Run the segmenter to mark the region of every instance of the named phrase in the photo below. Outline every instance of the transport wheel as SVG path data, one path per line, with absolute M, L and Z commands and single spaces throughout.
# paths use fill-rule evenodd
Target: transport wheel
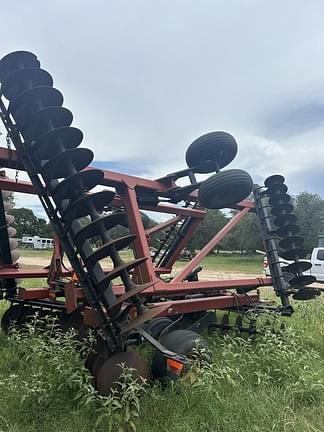
M 194 349 L 204 349 L 206 356 L 206 360 L 210 362 L 212 357 L 206 340 L 197 333 L 189 330 L 176 330 L 169 333 L 161 338 L 161 342 L 164 347 L 176 353 L 185 355 L 190 358 L 192 356 Z M 156 379 L 162 379 L 167 377 L 167 365 L 166 358 L 157 350 L 156 350 L 153 357 L 151 366 L 152 376 Z
M 157 339 L 159 338 L 163 330 L 173 323 L 173 319 L 166 317 L 157 317 L 148 322 L 143 329 L 147 332 L 153 337 Z
M 198 190 L 198 198 L 201 205 L 206 208 L 213 209 L 219 209 L 228 207 L 239 202 L 248 197 L 252 190 L 253 185 L 253 181 L 250 175 L 246 171 L 237 169 L 227 170 L 215 174 L 203 182 L 201 184 Z
M 207 173 L 216 171 L 228 165 L 233 160 L 237 153 L 237 144 L 233 136 L 227 132 L 219 131 L 211 132 L 201 136 L 191 143 L 186 152 L 186 161 L 189 168 L 196 168 L 195 171 L 199 173 Z
M 97 376 L 96 383 L 97 390 L 100 395 L 105 396 L 109 395 L 113 389 L 118 389 L 118 381 L 122 372 L 121 364 L 133 369 L 132 374 L 134 379 L 141 377 L 148 380 L 150 376 L 147 363 L 142 356 L 132 349 L 128 349 L 127 351 L 123 351 L 112 354 L 104 363 L 100 369 Z

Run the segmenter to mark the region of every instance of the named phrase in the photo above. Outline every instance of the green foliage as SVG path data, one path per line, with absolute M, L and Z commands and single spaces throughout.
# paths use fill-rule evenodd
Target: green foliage
M 195 376 L 181 384 L 173 382 L 166 389 L 155 383 L 149 388 L 144 384 L 134 380 L 129 369 L 124 368 L 120 380 L 119 389 L 107 398 L 102 398 L 94 391 L 89 373 L 84 369 L 82 358 L 90 348 L 91 338 L 84 346 L 75 340 L 73 333 L 62 334 L 52 321 L 48 321 L 46 332 L 39 334 L 31 325 L 24 333 L 14 333 L 8 337 L 0 333 L 1 350 L 0 363 L 0 431 L 47 432 L 107 432 L 111 431 L 126 432 L 233 432 L 322 432 L 324 428 L 324 304 L 318 301 L 296 305 L 296 312 L 291 319 L 286 319 L 286 331 L 274 334 L 269 331 L 269 325 L 278 327 L 282 320 L 268 314 L 258 319 L 257 325 L 261 333 L 257 337 L 251 338 L 212 335 L 208 340 L 214 356 L 212 364 L 196 361 L 194 370 Z
M 40 421 L 47 423 L 56 422 L 50 417 L 58 415 L 58 419 L 68 417 L 73 412 L 83 416 L 88 429 L 81 430 L 97 430 L 108 432 L 117 431 L 122 432 L 135 431 L 134 419 L 139 418 L 141 392 L 145 391 L 146 382 L 133 379 L 131 370 L 120 364 L 122 371 L 118 388 L 108 397 L 101 397 L 94 389 L 92 377 L 83 365 L 84 358 L 91 348 L 92 338 L 82 344 L 77 341 L 73 332 L 63 333 L 53 319 L 47 318 L 42 322 L 37 319 L 23 330 L 18 332 L 13 330 L 2 347 L 2 353 L 0 365 L 1 376 L 0 381 L 0 426 L 2 421 L 10 431 L 13 419 L 20 424 L 17 430 L 32 431 L 45 430 L 38 425 Z M 58 422 L 56 430 L 62 430 Z M 39 331 L 40 325 L 47 330 Z M 70 422 L 75 420 L 72 414 Z
M 219 230 L 225 226 L 228 221 L 227 217 L 219 210 L 206 210 L 207 213 L 203 221 L 199 226 L 192 239 L 190 243 L 190 247 L 194 249 L 201 249 L 206 243 L 212 239 Z
M 22 238 L 23 235 L 46 237 L 48 238 L 53 237 L 53 230 L 51 226 L 45 219 L 39 218 L 35 215 L 31 209 L 25 208 L 13 208 L 10 212 L 15 218 L 15 227 L 17 231 L 17 238 Z
M 253 253 L 258 249 L 261 250 L 263 249 L 263 244 L 261 236 L 259 223 L 257 218 L 255 214 L 249 213 L 244 216 L 236 227 L 227 235 L 222 243 L 223 249 L 234 250 L 238 250 L 242 252 Z M 233 216 L 235 213 L 233 211 Z
M 304 237 L 306 250 L 310 253 L 317 244 L 317 237 L 320 233 L 324 231 L 324 202 L 319 195 L 306 192 L 302 192 L 297 196 L 295 201 L 296 209 L 296 215 L 298 219 L 297 223 L 301 228 L 300 235 Z

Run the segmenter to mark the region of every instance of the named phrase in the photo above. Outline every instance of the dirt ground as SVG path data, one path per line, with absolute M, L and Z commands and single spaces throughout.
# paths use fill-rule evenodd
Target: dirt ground
M 31 266 L 44 267 L 50 264 L 50 259 L 49 257 L 41 256 L 38 257 L 34 256 L 23 256 L 19 259 L 19 263 L 25 266 Z
M 264 277 L 263 273 L 249 273 L 221 271 L 203 270 L 199 275 L 200 280 L 221 280 L 238 279 L 249 278 Z M 19 261 L 22 265 L 40 267 L 44 267 L 50 264 L 50 257 L 38 256 L 39 257 L 33 256 L 23 256 Z M 311 285 L 315 287 L 323 288 L 323 284 L 317 283 Z M 68 263 L 64 263 L 68 266 Z

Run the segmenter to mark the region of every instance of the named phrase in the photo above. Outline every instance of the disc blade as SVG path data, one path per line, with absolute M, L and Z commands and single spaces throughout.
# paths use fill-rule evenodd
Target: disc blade
M 109 230 L 115 226 L 120 224 L 120 220 L 125 216 L 125 213 L 113 213 L 108 215 L 103 216 L 95 220 L 79 230 L 74 236 L 74 240 L 77 244 L 82 245 L 86 240 L 97 236 L 101 229 Z
M 3 189 L 2 193 L 2 197 L 3 199 L 7 199 L 13 195 L 14 194 L 10 191 L 4 191 Z
M 312 264 L 310 262 L 306 261 L 298 261 L 288 265 L 284 268 L 286 272 L 293 273 L 304 272 L 308 270 L 312 267 Z
M 85 259 L 85 265 L 89 268 L 93 267 L 93 265 L 102 259 L 109 257 L 110 254 L 113 248 L 118 251 L 124 249 L 132 243 L 136 237 L 136 235 L 130 235 L 122 237 L 117 239 L 113 239 L 97 249 L 90 255 Z
M 79 172 L 68 177 L 64 180 L 59 183 L 54 189 L 52 195 L 56 203 L 58 204 L 68 196 L 75 197 L 80 196 L 82 192 L 87 192 L 100 183 L 104 175 L 103 171 L 96 169 L 89 169 Z
M 130 371 L 133 380 L 136 380 L 139 376 L 148 381 L 150 377 L 149 369 L 146 360 L 135 351 L 129 348 L 127 351 L 116 352 L 106 359 L 97 373 L 96 380 L 96 385 L 98 393 L 102 396 L 107 396 L 111 394 L 113 390 L 118 390 L 120 378 L 123 371 L 121 364 L 125 365 Z
M 304 241 L 303 237 L 299 236 L 291 236 L 281 240 L 279 243 L 279 247 L 282 249 L 287 250 L 298 248 L 300 248 L 304 245 Z
M 292 214 L 286 214 L 288 215 L 283 215 L 279 216 L 274 219 L 274 224 L 279 227 L 286 225 L 292 225 L 296 223 L 297 222 L 297 218 L 296 215 Z
M 275 185 L 282 184 L 285 182 L 285 178 L 281 175 L 272 175 L 266 179 L 264 183 L 266 187 L 270 187 Z
M 29 68 L 31 67 L 17 70 L 10 75 L 3 83 L 1 87 L 2 92 L 7 99 L 11 100 L 18 96 L 19 94 L 32 87 L 43 86 L 53 86 L 53 80 L 50 74 L 46 71 L 37 67 L 35 68 Z
M 306 249 L 302 248 L 296 248 L 286 251 L 280 251 L 279 255 L 283 258 L 287 260 L 292 260 L 306 258 L 304 257 L 308 254 L 307 253 Z
M 4 201 L 3 204 L 3 205 L 5 212 L 7 212 L 13 209 L 14 205 L 14 204 L 8 201 Z
M 83 137 L 83 134 L 80 129 L 74 127 L 68 126 L 66 127 L 60 127 L 52 130 L 40 136 L 40 137 L 33 145 L 31 149 L 32 155 L 38 164 L 43 160 L 47 160 L 51 158 L 61 151 L 62 151 L 78 147 L 82 141 Z
M 12 215 L 6 213 L 6 223 L 9 225 L 13 224 L 15 221 L 15 217 Z
M 294 236 L 300 232 L 300 227 L 297 225 L 285 225 L 281 227 L 272 232 L 276 235 L 280 237 L 283 237 Z
M 5 81 L 7 77 L 19 69 L 26 68 L 33 68 L 40 67 L 40 63 L 37 58 L 37 56 L 27 51 L 15 51 L 3 57 L 0 62 L 0 80 L 1 82 Z
M 18 243 L 17 239 L 13 238 L 9 238 L 9 246 L 11 250 L 13 250 L 17 248 L 18 247 Z
M 141 258 L 139 258 L 134 260 L 127 263 L 124 263 L 112 269 L 97 285 L 99 291 L 103 293 L 109 285 L 110 281 L 111 281 L 116 278 L 122 276 L 124 272 L 128 272 L 133 269 L 137 267 L 146 261 L 148 259 L 145 257 Z
M 12 250 L 11 251 L 11 258 L 13 263 L 16 263 L 20 257 L 20 252 L 16 249 Z
M 44 177 L 49 181 L 62 178 L 67 177 L 71 175 L 71 170 L 74 169 L 79 172 L 88 166 L 92 161 L 94 157 L 93 153 L 90 149 L 84 148 L 74 148 L 58 153 L 52 158 L 42 167 L 41 172 Z M 73 165 L 73 168 L 70 166 Z
M 299 301 L 315 299 L 316 297 L 320 296 L 321 292 L 318 289 L 314 288 L 301 288 L 303 289 L 299 289 L 294 295 L 293 293 L 293 298 L 296 300 L 301 300 Z
M 9 239 L 10 238 L 15 237 L 17 233 L 17 230 L 13 227 L 8 227 L 7 230 Z
M 289 203 L 290 199 L 291 199 L 290 195 L 289 195 L 285 193 L 281 193 L 277 195 L 273 195 L 272 198 L 269 199 L 269 203 L 271 206 L 275 206 Z
M 283 204 L 279 205 L 275 206 L 277 207 L 273 207 L 271 211 L 272 215 L 277 216 L 286 215 L 292 213 L 294 208 L 293 205 L 289 204 Z
M 64 127 L 70 126 L 73 120 L 73 116 L 71 112 L 67 109 L 63 107 L 57 106 L 59 107 L 50 107 L 42 109 L 38 111 L 34 114 L 28 120 L 21 128 L 22 135 L 27 139 L 33 140 L 37 140 L 42 135 L 54 129 Z
M 29 89 L 18 95 L 10 104 L 8 110 L 12 115 L 14 117 L 17 124 L 20 125 L 30 117 L 41 108 L 44 108 L 56 106 L 62 106 L 63 102 L 63 96 L 60 91 L 52 87 L 48 86 L 42 86 Z
M 312 284 L 312 283 L 316 282 L 316 278 L 314 276 L 308 275 L 300 275 L 302 276 L 297 276 L 293 278 L 289 281 L 289 284 L 294 287 L 301 287 Z
M 91 209 L 94 208 L 99 212 L 100 212 L 111 202 L 115 195 L 115 193 L 109 190 L 104 190 L 99 192 L 86 194 L 79 199 L 73 202 L 69 205 L 61 212 L 62 216 L 67 222 L 71 222 L 75 219 L 81 218 L 90 214 Z

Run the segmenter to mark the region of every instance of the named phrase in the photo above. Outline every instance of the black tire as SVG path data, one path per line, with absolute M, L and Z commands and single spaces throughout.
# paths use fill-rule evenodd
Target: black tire
M 188 330 L 176 330 L 169 333 L 161 338 L 161 344 L 171 351 L 181 354 L 189 356 L 193 352 L 194 348 L 202 349 L 206 350 L 206 359 L 211 362 L 211 354 L 209 350 L 207 341 L 198 334 L 198 333 Z M 151 370 L 153 378 L 158 379 L 162 379 L 167 377 L 167 369 L 166 358 L 157 350 L 156 350 L 153 357 L 151 366 Z
M 195 171 L 199 173 L 209 173 L 220 169 L 228 165 L 235 157 L 237 153 L 237 145 L 236 141 L 232 135 L 226 132 L 220 131 L 216 131 L 205 134 L 193 141 L 188 148 L 186 152 L 186 162 L 189 168 L 196 168 Z
M 148 322 L 144 327 L 144 330 L 149 333 L 152 337 L 158 339 L 163 330 L 171 324 L 173 323 L 173 319 L 166 317 L 157 317 Z
M 226 170 L 213 175 L 203 182 L 201 184 L 198 191 L 198 198 L 201 205 L 206 208 L 211 209 L 222 209 L 238 203 L 249 196 L 252 191 L 253 185 L 253 181 L 250 175 L 245 170 L 233 169 L 231 170 Z

